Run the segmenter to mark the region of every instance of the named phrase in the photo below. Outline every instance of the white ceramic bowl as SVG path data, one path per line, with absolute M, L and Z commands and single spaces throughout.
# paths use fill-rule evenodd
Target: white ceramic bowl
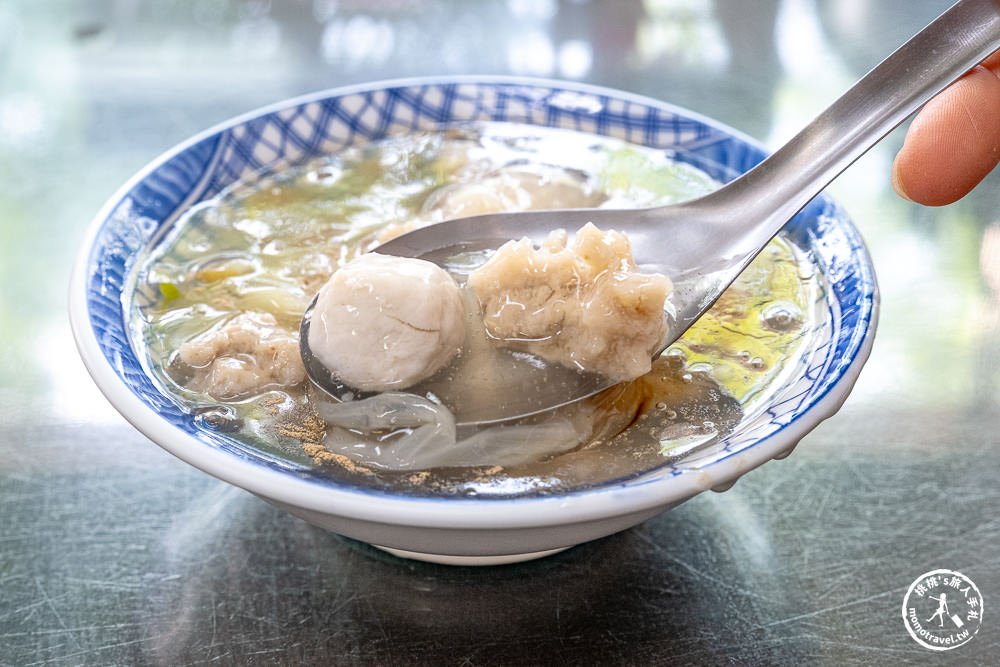
M 469 120 L 497 120 L 574 129 L 668 150 L 724 181 L 756 164 L 765 154 L 754 142 L 721 125 L 671 105 L 622 92 L 561 82 L 490 77 L 453 77 L 385 82 L 339 89 L 285 102 L 236 118 L 190 139 L 155 160 L 120 189 L 97 215 L 75 267 L 70 292 L 70 319 L 83 360 L 102 392 L 137 429 L 175 456 L 319 526 L 408 556 L 453 563 L 496 563 L 531 558 L 626 529 L 707 489 L 724 490 L 750 469 L 788 453 L 805 434 L 840 408 L 870 352 L 877 316 L 878 298 L 873 269 L 862 239 L 839 207 L 824 195 L 813 201 L 785 230 L 796 243 L 811 252 L 828 285 L 826 321 L 795 369 L 771 393 L 770 403 L 747 417 L 726 439 L 683 460 L 666 464 L 639 477 L 553 495 L 513 498 L 416 497 L 352 487 L 252 449 L 205 426 L 146 374 L 132 344 L 123 292 L 136 256 L 184 210 L 240 179 L 392 133 Z

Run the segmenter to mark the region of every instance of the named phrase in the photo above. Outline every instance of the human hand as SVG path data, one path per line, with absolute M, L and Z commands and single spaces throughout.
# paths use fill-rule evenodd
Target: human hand
M 926 104 L 911 123 L 901 149 L 897 155 L 892 168 L 892 185 L 899 195 L 914 202 L 931 206 L 950 204 L 967 194 L 1000 162 L 1000 50 Z

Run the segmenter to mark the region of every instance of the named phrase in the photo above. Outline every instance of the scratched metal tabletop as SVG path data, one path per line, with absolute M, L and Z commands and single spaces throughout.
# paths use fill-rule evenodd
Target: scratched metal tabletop
M 319 530 L 176 460 L 139 434 L 110 408 L 82 368 L 69 333 L 65 303 L 71 263 L 94 213 L 122 182 L 159 153 L 203 128 L 258 106 L 307 92 L 367 80 L 436 73 L 507 73 L 581 80 L 660 98 L 714 117 L 775 148 L 889 51 L 944 9 L 948 0 L 758 0 L 534 1 L 359 0 L 12 1 L 0 3 L 0 665 L 383 664 L 996 664 L 1000 655 L 1000 292 L 1000 197 L 1000 177 L 992 176 L 972 196 L 949 208 L 925 209 L 898 199 L 889 188 L 889 165 L 903 137 L 899 131 L 848 170 L 832 188 L 869 243 L 882 287 L 882 318 L 871 360 L 842 411 L 809 434 L 790 458 L 763 465 L 723 494 L 706 493 L 631 530 L 535 562 L 491 568 L 455 568 L 396 559 L 362 544 Z M 966 644 L 948 652 L 925 649 L 908 634 L 901 611 L 909 584 L 936 568 L 959 571 L 982 591 L 982 629 Z

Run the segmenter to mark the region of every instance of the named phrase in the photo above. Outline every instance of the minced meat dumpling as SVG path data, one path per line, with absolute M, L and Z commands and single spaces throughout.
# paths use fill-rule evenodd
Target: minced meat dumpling
M 258 393 L 271 387 L 286 387 L 301 383 L 305 378 L 305 370 L 300 356 L 298 335 L 279 326 L 273 314 L 262 312 L 244 312 L 232 318 L 220 327 L 205 332 L 182 344 L 178 350 L 178 359 L 193 371 L 187 385 L 189 389 L 206 393 L 220 400 L 234 400 Z
M 578 231 L 571 247 L 565 230 L 553 231 L 538 249 L 527 239 L 506 243 L 482 266 L 470 274 L 469 281 L 482 306 L 486 331 L 506 347 L 528 352 L 560 364 L 602 374 L 616 382 L 636 378 L 650 371 L 652 355 L 664 338 L 668 327 L 664 306 L 673 284 L 663 275 L 638 273 L 627 236 L 617 231 L 602 232 L 590 222 Z

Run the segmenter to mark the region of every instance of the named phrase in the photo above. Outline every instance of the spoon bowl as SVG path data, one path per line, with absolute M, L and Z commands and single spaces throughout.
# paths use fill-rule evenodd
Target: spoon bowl
M 556 365 L 540 366 L 525 362 L 521 356 L 499 352 L 491 364 L 489 378 L 484 378 L 468 365 L 464 357 L 459 357 L 446 375 L 439 373 L 405 390 L 438 400 L 451 409 L 458 427 L 492 425 L 545 412 L 599 392 L 608 386 L 606 378 L 596 373 L 587 373 Z M 379 392 L 362 391 L 344 383 L 312 353 L 309 343 L 309 328 L 317 297 L 314 297 L 302 318 L 299 335 L 301 356 L 307 373 L 313 384 L 338 401 L 360 400 L 374 396 Z M 568 396 L 562 403 L 552 401 L 560 395 Z M 485 392 L 481 390 L 483 382 L 488 382 L 490 390 Z
M 376 252 L 401 257 L 415 257 L 442 264 L 451 256 L 466 252 L 494 249 L 512 238 L 527 238 L 539 245 L 553 228 L 575 229 L 590 221 L 600 228 L 624 232 L 632 242 L 635 261 L 642 272 L 669 275 L 675 287 L 671 297 L 673 309 L 666 334 L 654 352 L 654 358 L 681 336 L 739 274 L 729 263 L 714 268 L 703 265 L 694 270 L 683 265 L 691 255 L 675 247 L 663 247 L 658 235 L 662 225 L 682 227 L 688 218 L 684 204 L 652 209 L 572 209 L 489 214 L 451 220 L 407 233 L 380 245 Z M 445 377 L 439 374 L 406 390 L 410 392 L 435 397 L 451 409 L 458 425 L 487 425 L 529 417 L 595 395 L 614 384 L 606 376 L 552 364 L 540 366 L 524 361 L 522 357 L 500 353 L 488 379 L 490 390 L 487 394 L 472 388 L 484 378 L 470 378 L 461 362 Z M 308 333 L 316 296 L 302 318 L 299 338 L 303 361 L 311 380 L 328 394 L 340 401 L 359 400 L 375 394 L 346 385 L 311 352 Z M 676 223 L 658 218 L 658 214 L 666 218 L 677 215 Z

